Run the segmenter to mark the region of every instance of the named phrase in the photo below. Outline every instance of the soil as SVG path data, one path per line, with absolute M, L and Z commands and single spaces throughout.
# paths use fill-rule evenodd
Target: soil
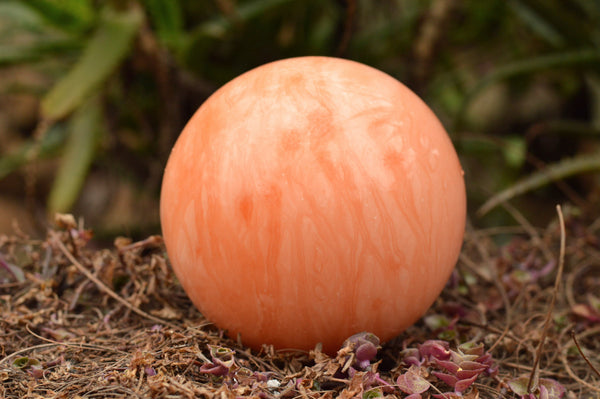
M 251 351 L 209 322 L 192 306 L 172 272 L 159 235 L 137 242 L 118 237 L 113 248 L 100 249 L 94 244 L 93 233 L 68 215 L 62 215 L 44 240 L 33 239 L 22 232 L 0 236 L 0 398 L 109 398 L 114 397 L 205 398 L 268 397 L 288 398 L 375 397 L 427 397 L 507 398 L 526 397 L 522 391 L 530 385 L 531 397 L 600 398 L 600 219 L 580 215 L 574 208 L 564 208 L 564 224 L 558 218 L 543 229 L 531 227 L 523 218 L 518 226 L 467 231 L 464 247 L 455 271 L 445 290 L 424 318 L 392 341 L 383 344 L 365 360 L 357 339 L 349 340 L 335 356 L 327 356 L 317 347 L 310 352 L 278 351 L 266 345 L 259 351 Z M 426 389 L 406 385 L 409 374 Z M 442 355 L 425 355 L 425 348 L 441 348 Z M 470 356 L 473 346 L 481 352 Z M 561 252 L 561 237 L 567 241 Z M 498 237 L 509 238 L 498 245 Z

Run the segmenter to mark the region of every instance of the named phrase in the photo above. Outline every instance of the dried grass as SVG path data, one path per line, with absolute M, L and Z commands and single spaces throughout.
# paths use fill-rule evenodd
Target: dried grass
M 91 398 L 132 397 L 193 398 L 278 397 L 282 398 L 361 397 L 364 393 L 364 371 L 340 378 L 340 371 L 348 361 L 348 349 L 341 350 L 337 357 L 330 357 L 316 349 L 310 352 L 278 352 L 269 346 L 256 353 L 229 339 L 195 310 L 182 290 L 167 263 L 160 237 L 151 237 L 135 244 L 118 238 L 113 249 L 94 249 L 91 234 L 68 218 L 59 221 L 59 227 L 50 231 L 46 240 L 34 240 L 22 234 L 0 237 L 0 398 Z M 508 388 L 508 382 L 518 376 L 534 375 L 555 380 L 565 386 L 567 398 L 600 397 L 600 309 L 594 309 L 592 293 L 600 297 L 600 221 L 587 219 L 567 209 L 565 217 L 566 235 L 564 274 L 555 290 L 561 233 L 558 221 L 540 231 L 525 223 L 507 229 L 469 230 L 456 272 L 426 318 L 383 346 L 371 370 L 392 386 L 404 370 L 402 351 L 431 339 L 446 339 L 453 348 L 466 341 L 483 342 L 498 367 L 497 374 L 479 377 L 464 397 L 518 397 Z M 228 379 L 204 372 L 202 366 L 210 363 L 210 345 L 232 349 L 235 358 L 236 376 Z M 448 391 L 446 384 L 429 375 L 433 393 Z M 513 236 L 508 245 L 496 246 L 494 236 L 508 232 Z M 386 390 L 387 397 L 405 397 L 399 389 Z M 451 321 L 438 329 L 431 321 L 437 319 Z M 539 361 L 539 373 L 532 372 Z M 556 293 L 554 310 L 550 305 Z

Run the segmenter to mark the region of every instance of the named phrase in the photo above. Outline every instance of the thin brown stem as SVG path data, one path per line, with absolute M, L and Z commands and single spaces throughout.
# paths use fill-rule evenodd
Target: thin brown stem
M 91 281 L 101 290 L 135 313 L 145 318 L 161 324 L 166 325 L 172 328 L 179 328 L 176 325 L 147 313 L 132 304 L 117 294 L 82 265 L 65 246 L 55 233 L 53 233 L 51 239 L 54 243 L 74 266 Z
M 586 362 L 593 371 L 600 377 L 600 370 L 599 372 L 584 353 L 581 348 L 576 337 L 575 331 L 571 330 L 570 334 L 572 339 L 581 355 Z
M 558 204 L 556 208 L 558 215 L 561 235 L 560 238 L 560 248 L 558 269 L 555 281 L 552 298 L 547 312 L 543 330 L 539 344 L 536 351 L 534 362 L 527 386 L 527 392 L 531 394 L 532 387 L 537 375 L 539 369 L 539 365 L 545 340 L 550 325 L 558 291 L 563 272 L 564 264 L 566 240 L 566 236 L 564 220 L 561 207 Z

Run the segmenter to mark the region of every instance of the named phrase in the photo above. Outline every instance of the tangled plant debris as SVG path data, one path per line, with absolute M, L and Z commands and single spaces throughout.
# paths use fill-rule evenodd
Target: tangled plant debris
M 267 345 L 257 352 L 246 348 L 206 321 L 190 303 L 169 267 L 160 238 L 156 236 L 134 243 L 124 238 L 116 239 L 114 249 L 96 248 L 91 232 L 69 215 L 62 215 L 43 241 L 20 235 L 0 237 L 0 398 L 124 397 L 322 398 L 518 398 L 529 399 L 588 398 L 600 395 L 600 375 L 596 375 L 600 350 L 600 320 L 597 294 L 600 290 L 600 221 L 588 221 L 568 211 L 565 220 L 568 236 L 565 258 L 565 271 L 546 337 L 541 336 L 559 262 L 546 254 L 558 253 L 559 229 L 558 222 L 534 233 L 525 228 L 504 245 L 494 245 L 492 231 L 469 231 L 457 269 L 443 293 L 424 318 L 393 341 L 382 344 L 376 336 L 366 331 L 349 337 L 334 357 L 323 353 L 318 346 L 309 352 L 277 351 Z M 541 339 L 545 339 L 534 380 L 530 381 L 537 349 Z

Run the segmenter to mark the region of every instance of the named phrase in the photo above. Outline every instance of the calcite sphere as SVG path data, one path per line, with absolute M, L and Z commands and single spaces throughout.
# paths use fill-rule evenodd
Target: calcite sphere
M 446 131 L 427 105 L 403 84 L 381 71 L 353 61 L 326 57 L 300 57 L 269 63 L 241 75 L 219 89 L 196 111 L 176 142 L 166 167 L 162 188 L 160 213 L 163 233 L 170 262 L 186 293 L 207 319 L 254 349 L 268 343 L 278 348 L 311 349 L 320 342 L 326 352 L 335 352 L 347 337 L 362 331 L 371 331 L 385 341 L 397 335 L 421 317 L 439 295 L 457 262 L 465 228 L 466 208 L 465 184 L 459 160 Z

